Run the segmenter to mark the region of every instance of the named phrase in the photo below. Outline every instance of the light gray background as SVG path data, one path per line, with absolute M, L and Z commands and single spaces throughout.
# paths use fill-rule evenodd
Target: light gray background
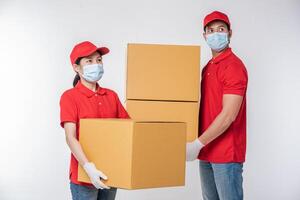
M 105 74 L 100 84 L 115 90 L 124 103 L 125 97 L 126 44 L 131 42 L 140 43 L 152 43 L 198 45 L 202 46 L 201 62 L 202 68 L 211 56 L 202 35 L 202 20 L 207 13 L 218 9 L 229 14 L 233 30 L 232 47 L 245 63 L 249 71 L 248 110 L 248 143 L 247 160 L 244 170 L 245 200 L 300 200 L 300 144 L 299 127 L 300 71 L 299 66 L 300 46 L 300 0 L 269 0 L 255 1 L 251 0 L 237 1 L 154 0 L 148 1 L 137 0 L 117 1 L 87 0 L 33 1 L 0 0 L 0 72 L 1 76 L 0 85 L 1 96 L 0 101 L 0 199 L 7 200 L 70 199 L 68 179 L 69 151 L 65 143 L 64 132 L 59 126 L 59 99 L 62 92 L 70 87 L 74 76 L 69 60 L 69 54 L 74 44 L 84 40 L 90 40 L 95 43 L 105 45 L 111 49 L 111 53 L 104 57 Z M 117 200 L 152 200 L 201 199 L 201 190 L 199 181 L 198 162 L 187 164 L 186 187 L 133 191 L 118 190 Z M 184 76 L 184 66 L 181 74 Z

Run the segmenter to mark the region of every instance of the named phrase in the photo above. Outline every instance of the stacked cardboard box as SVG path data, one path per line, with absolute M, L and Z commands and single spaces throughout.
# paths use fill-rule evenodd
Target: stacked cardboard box
M 81 119 L 80 124 L 80 136 L 79 140 L 84 151 L 90 161 L 94 162 L 97 167 L 107 175 L 109 179 L 105 182 L 108 186 L 127 189 L 134 189 L 176 186 L 182 186 L 185 182 L 185 153 L 186 137 L 189 141 L 197 137 L 198 122 L 199 78 L 199 64 L 200 48 L 196 46 L 184 46 L 128 44 L 127 71 L 127 99 L 126 104 L 131 120 L 109 119 Z M 78 181 L 90 183 L 90 180 L 80 165 L 78 166 Z
M 197 138 L 198 134 L 198 122 L 200 91 L 200 46 L 162 45 L 136 44 L 128 44 L 127 61 L 127 97 L 126 106 L 130 116 L 136 120 L 159 121 L 174 121 L 187 123 L 187 141 L 191 141 Z

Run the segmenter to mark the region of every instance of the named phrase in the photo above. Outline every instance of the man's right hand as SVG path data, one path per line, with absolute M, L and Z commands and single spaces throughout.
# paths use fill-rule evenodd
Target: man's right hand
M 187 142 L 186 149 L 186 161 L 192 161 L 196 160 L 200 152 L 200 151 L 204 146 L 200 141 L 198 138 L 192 142 L 188 143 Z
M 102 179 L 107 180 L 107 176 L 95 167 L 94 163 L 90 162 L 86 162 L 83 167 L 90 179 L 93 185 L 98 189 L 110 189 L 109 187 L 104 184 L 101 180 Z

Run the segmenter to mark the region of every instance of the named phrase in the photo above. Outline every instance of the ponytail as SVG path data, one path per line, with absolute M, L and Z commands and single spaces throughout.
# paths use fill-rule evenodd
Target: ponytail
M 78 74 L 78 72 L 74 78 L 73 82 L 73 86 L 74 88 L 80 79 L 80 76 Z
M 74 78 L 73 82 L 73 86 L 74 88 L 80 79 L 80 77 L 77 72 L 76 75 Z M 75 62 L 75 64 L 79 65 L 80 61 L 82 58 L 78 58 Z

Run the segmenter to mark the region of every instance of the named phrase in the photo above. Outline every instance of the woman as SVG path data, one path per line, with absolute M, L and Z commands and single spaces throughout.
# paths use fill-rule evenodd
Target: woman
M 97 81 L 100 80 L 104 72 L 103 67 L 102 56 L 109 53 L 109 49 L 105 47 L 98 48 L 90 42 L 86 41 L 76 45 L 73 49 L 70 56 L 73 69 L 76 73 L 73 83 L 74 88 L 67 90 L 62 94 L 60 102 L 60 109 L 61 125 L 65 131 L 67 143 L 72 153 L 71 157 L 70 172 L 70 186 L 73 200 L 110 200 L 115 199 L 116 189 L 107 187 L 102 181 L 107 179 L 106 175 L 96 168 L 92 161 L 88 159 L 84 153 L 78 140 L 79 136 L 79 120 L 82 118 L 129 118 L 128 114 L 121 104 L 117 95 L 114 91 L 100 87 Z M 78 174 L 78 164 L 80 164 L 86 172 L 91 180 L 92 184 L 82 183 L 77 180 Z

